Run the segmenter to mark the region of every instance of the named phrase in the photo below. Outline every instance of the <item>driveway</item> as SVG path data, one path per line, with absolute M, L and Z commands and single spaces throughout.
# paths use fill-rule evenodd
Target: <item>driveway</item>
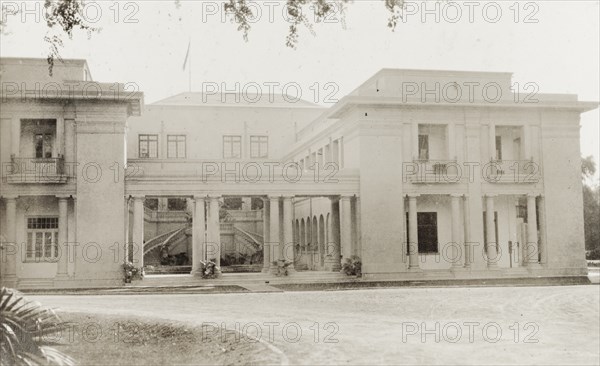
M 267 342 L 283 352 L 282 362 L 294 364 L 536 364 L 600 364 L 600 289 L 597 285 L 579 286 L 461 288 L 408 288 L 341 291 L 181 295 L 27 296 L 48 306 L 69 312 L 85 312 L 142 316 L 180 321 L 192 325 L 204 326 L 207 331 L 217 332 L 217 323 L 234 332 L 224 332 L 223 337 L 234 337 L 240 332 Z M 254 341 L 243 336 L 240 341 Z

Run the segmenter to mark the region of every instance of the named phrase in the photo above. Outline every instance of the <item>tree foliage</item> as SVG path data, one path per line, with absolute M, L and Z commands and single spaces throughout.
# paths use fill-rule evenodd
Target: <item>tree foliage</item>
M 582 158 L 581 165 L 582 175 L 584 179 L 589 178 L 590 178 L 595 174 L 596 170 L 596 164 L 594 160 L 593 161 L 593 156 L 589 156 L 584 158 Z
M 49 50 L 47 58 L 49 69 L 49 73 L 51 76 L 55 59 L 62 60 L 60 54 L 60 50 L 63 46 L 62 34 L 66 34 L 71 39 L 73 35 L 73 31 L 77 29 L 89 32 L 87 37 L 90 37 L 92 31 L 98 30 L 88 25 L 82 15 L 82 10 L 85 4 L 83 0 L 45 0 L 44 8 L 47 27 L 48 31 L 44 39 L 49 45 Z
M 583 190 L 584 218 L 585 246 L 587 250 L 600 250 L 600 186 L 593 187 L 585 183 L 585 180 L 590 178 L 596 173 L 596 164 L 594 161 L 592 155 L 582 159 L 582 178 L 584 179 Z
M 44 8 L 48 31 L 44 38 L 49 47 L 47 59 L 49 66 L 49 72 L 51 76 L 55 59 L 61 60 L 60 51 L 64 44 L 64 35 L 71 39 L 76 30 L 87 32 L 89 38 L 92 33 L 100 30 L 86 23 L 85 17 L 81 14 L 85 4 L 84 0 L 45 0 Z M 345 25 L 345 9 L 351 0 L 285 0 L 285 9 L 288 21 L 290 25 L 285 40 L 285 45 L 293 49 L 297 48 L 299 41 L 299 29 L 303 25 L 311 34 L 315 35 L 313 24 L 323 22 L 330 16 L 335 15 L 341 18 L 342 25 Z M 242 34 L 243 40 L 248 41 L 252 22 L 256 20 L 256 14 L 253 13 L 251 0 L 224 0 L 223 9 Z M 389 14 L 387 25 L 392 31 L 395 29 L 404 9 L 404 0 L 381 0 Z M 0 21 L 0 32 L 4 31 L 7 23 Z M 174 0 L 175 7 L 180 9 L 182 0 Z
M 346 6 L 351 0 L 286 0 L 285 4 L 288 21 L 291 23 L 286 38 L 286 46 L 295 49 L 299 41 L 299 28 L 302 24 L 314 35 L 315 33 L 312 22 L 319 23 L 323 22 L 327 17 L 335 13 L 339 13 L 342 24 L 345 24 L 345 14 Z M 232 15 L 233 19 L 238 25 L 238 30 L 243 32 L 243 36 L 244 40 L 248 41 L 248 34 L 251 28 L 251 23 L 256 15 L 252 12 L 252 8 L 249 4 L 251 0 L 228 0 L 224 5 L 224 9 L 228 14 Z M 402 12 L 404 4 L 404 0 L 384 0 L 384 4 L 386 8 L 390 13 L 388 21 L 388 26 L 391 30 L 395 30 L 398 21 L 402 16 Z M 306 14 L 314 14 L 314 19 L 312 19 Z

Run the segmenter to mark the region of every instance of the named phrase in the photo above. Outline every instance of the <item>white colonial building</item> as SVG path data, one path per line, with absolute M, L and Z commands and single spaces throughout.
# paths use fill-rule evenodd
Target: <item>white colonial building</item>
M 343 261 L 356 255 L 362 262 L 363 279 L 421 279 L 586 276 L 579 140 L 580 114 L 598 107 L 598 103 L 578 101 L 576 95 L 518 94 L 511 91 L 511 73 L 383 69 L 329 109 L 285 96 L 185 93 L 145 106 L 142 94 L 117 83 L 93 82 L 85 60 L 68 60 L 55 66 L 51 77 L 45 60 L 5 58 L 1 60 L 0 160 L 2 164 L 0 194 L 1 284 L 21 288 L 114 286 L 123 284 L 123 263 L 128 260 L 151 271 L 174 267 L 196 276 L 202 261 L 214 260 L 225 269 L 272 273 L 278 260 L 289 260 L 296 271 L 339 271 Z

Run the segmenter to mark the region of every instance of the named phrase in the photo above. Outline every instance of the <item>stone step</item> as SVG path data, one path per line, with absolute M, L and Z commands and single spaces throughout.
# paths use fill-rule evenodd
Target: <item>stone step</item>
M 177 286 L 233 284 L 255 284 L 253 285 L 266 284 L 301 283 L 342 282 L 355 280 L 355 277 L 349 277 L 341 273 L 327 272 L 316 272 L 310 273 L 300 272 L 296 272 L 286 276 L 278 277 L 274 275 L 266 273 L 228 273 L 222 274 L 220 278 L 214 279 L 204 279 L 186 274 L 148 275 L 141 281 L 136 283 L 135 286 Z

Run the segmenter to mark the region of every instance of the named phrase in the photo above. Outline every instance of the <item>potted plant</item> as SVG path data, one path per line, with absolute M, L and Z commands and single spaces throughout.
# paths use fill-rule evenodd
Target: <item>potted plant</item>
M 144 275 L 144 269 L 142 268 L 135 267 L 133 263 L 129 261 L 128 261 L 123 264 L 124 273 L 124 279 L 125 283 L 131 283 L 133 279 L 134 280 L 139 280 L 143 279 Z
M 288 268 L 292 263 L 289 261 L 285 261 L 287 260 L 279 259 L 281 260 L 273 261 L 273 265 L 276 266 L 276 270 L 275 274 L 278 276 L 288 276 L 289 272 Z
M 359 257 L 354 255 L 349 258 L 348 259 L 347 257 L 342 265 L 342 272 L 349 276 L 352 276 L 361 277 L 362 273 L 362 263 Z
M 209 279 L 213 279 L 218 277 L 220 273 L 221 273 L 219 268 L 213 260 L 209 260 L 205 262 L 201 262 L 202 278 Z

